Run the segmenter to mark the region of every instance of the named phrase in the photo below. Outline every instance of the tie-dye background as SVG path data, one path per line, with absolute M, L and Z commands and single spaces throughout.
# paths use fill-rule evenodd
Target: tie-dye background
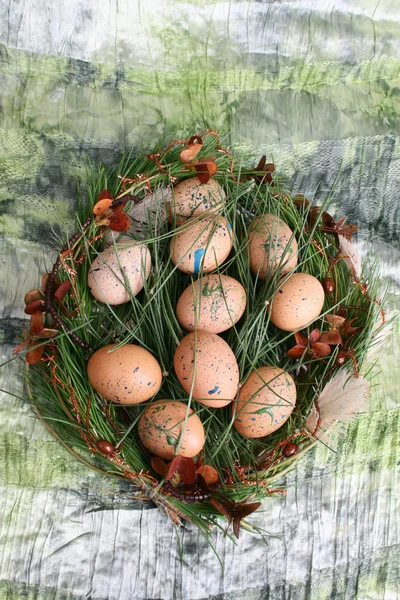
M 24 322 L 23 295 L 35 286 L 54 255 L 53 231 L 72 228 L 77 176 L 83 174 L 86 157 L 112 164 L 125 146 L 149 148 L 163 135 L 181 136 L 211 127 L 230 133 L 231 143 L 253 147 L 273 158 L 294 189 L 316 199 L 323 198 L 341 167 L 341 178 L 334 194 L 338 213 L 359 224 L 363 249 L 381 257 L 383 271 L 398 294 L 400 287 L 400 6 L 397 0 L 273 0 L 261 1 L 183 0 L 0 0 L 0 148 L 2 359 L 7 361 Z M 213 539 L 223 567 L 197 531 L 186 529 L 180 533 L 184 560 L 180 561 L 176 532 L 158 511 L 134 503 L 129 496 L 129 486 L 119 487 L 79 466 L 47 433 L 20 399 L 2 393 L 0 453 L 0 598 L 10 600 L 96 600 L 171 599 L 276 600 L 371 599 L 394 600 L 400 597 L 400 513 L 398 464 L 400 460 L 399 359 L 398 328 L 380 355 L 382 374 L 372 396 L 372 411 L 351 428 L 336 456 L 321 447 L 287 478 L 291 487 L 286 499 L 272 498 L 259 520 L 268 532 L 281 537 L 264 541 L 244 532 L 236 547 L 218 531 Z M 15 361 L 0 370 L 1 386 L 18 395 L 22 385 Z

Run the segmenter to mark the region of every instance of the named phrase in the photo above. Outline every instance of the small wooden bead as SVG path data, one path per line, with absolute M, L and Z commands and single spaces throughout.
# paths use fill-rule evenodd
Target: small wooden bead
M 115 454 L 115 449 L 114 447 L 109 441 L 105 440 L 100 440 L 96 442 L 96 447 L 100 453 L 106 456 L 109 456 Z
M 337 355 L 335 362 L 336 365 L 341 366 L 345 363 L 347 359 L 347 355 L 346 352 L 342 351 L 340 351 Z
M 324 279 L 322 283 L 323 288 L 326 293 L 333 293 L 335 286 L 334 281 L 330 278 L 328 277 Z
M 285 457 L 288 458 L 292 456 L 297 453 L 298 453 L 299 449 L 299 448 L 298 444 L 294 443 L 289 443 L 284 446 L 282 452 Z

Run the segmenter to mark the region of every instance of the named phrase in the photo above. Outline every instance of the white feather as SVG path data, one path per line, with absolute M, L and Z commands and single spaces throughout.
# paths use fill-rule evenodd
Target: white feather
M 149 194 L 139 203 L 132 203 L 127 213 L 132 219 L 130 229 L 126 232 L 118 232 L 109 230 L 106 235 L 105 241 L 108 246 L 114 242 L 131 241 L 129 233 L 133 233 L 143 238 L 144 236 L 143 229 L 141 224 L 150 222 L 156 230 L 167 220 L 167 205 L 171 202 L 172 196 L 172 190 L 166 187 L 156 189 L 153 193 Z
M 331 446 L 334 445 L 334 441 L 330 436 L 332 429 L 335 428 L 337 434 L 344 430 L 344 423 L 348 423 L 354 420 L 359 412 L 367 412 L 368 406 L 367 398 L 369 391 L 369 385 L 367 380 L 361 376 L 357 377 L 353 376 L 348 370 L 342 369 L 331 379 L 317 398 L 317 403 L 320 420 L 320 426 L 315 434 L 317 438 Z M 317 426 L 318 413 L 314 405 L 306 421 L 305 426 L 312 434 Z
M 361 256 L 359 247 L 354 243 L 350 241 L 342 235 L 338 235 L 339 241 L 340 249 L 345 261 L 349 267 L 353 275 L 356 279 L 360 279 L 361 276 L 362 266 Z

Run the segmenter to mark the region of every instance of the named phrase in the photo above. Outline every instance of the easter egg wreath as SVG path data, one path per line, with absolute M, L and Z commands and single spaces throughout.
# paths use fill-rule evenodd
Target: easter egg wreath
M 277 483 L 317 441 L 333 445 L 334 430 L 368 408 L 368 383 L 364 369 L 368 349 L 376 343 L 384 325 L 388 293 L 375 266 L 362 266 L 352 239 L 357 227 L 329 214 L 329 197 L 323 206 L 313 206 L 303 195 L 291 195 L 264 156 L 255 168 L 248 165 L 251 157 L 222 148 L 219 134 L 210 131 L 186 140 L 174 140 L 166 147 L 136 158 L 128 154 L 112 171 L 100 166 L 89 170 L 80 201 L 75 234 L 61 248 L 51 273 L 44 274 L 40 288 L 27 292 L 25 313 L 31 315 L 30 328 L 15 354 L 25 353 L 29 394 L 39 418 L 77 459 L 105 474 L 129 480 L 144 497 L 151 500 L 177 524 L 185 520 L 195 524 L 206 534 L 225 517 L 237 537 L 241 526 L 257 532 L 257 524 L 245 520 L 269 495 L 286 493 Z

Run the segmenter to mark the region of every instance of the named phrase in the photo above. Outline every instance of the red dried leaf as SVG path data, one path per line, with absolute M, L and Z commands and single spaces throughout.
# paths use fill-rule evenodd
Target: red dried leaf
M 171 482 L 172 485 L 176 487 L 180 485 L 191 485 L 195 482 L 196 478 L 196 473 L 195 464 L 192 458 L 180 456 L 176 456 L 172 461 L 171 465 L 170 465 L 166 479 Z
M 38 311 L 31 316 L 30 323 L 30 332 L 31 334 L 36 335 L 43 329 L 44 323 L 43 316 L 42 312 Z
M 71 287 L 71 281 L 67 280 L 63 282 L 62 283 L 56 291 L 54 295 L 55 300 L 60 303 L 61 303 L 63 299 L 70 289 Z
M 219 482 L 219 478 L 218 473 L 215 468 L 209 465 L 204 465 L 197 469 L 197 474 L 202 476 L 204 478 L 208 485 L 214 485 Z
M 43 354 L 44 348 L 44 346 L 40 346 L 35 348 L 28 351 L 25 358 L 26 358 L 27 363 L 31 365 L 35 364 L 40 361 L 41 358 Z
M 32 315 L 36 312 L 40 311 L 43 312 L 45 311 L 45 308 L 43 300 L 39 299 L 29 303 L 25 308 L 24 310 L 25 314 Z
M 114 231 L 127 231 L 130 226 L 130 221 L 129 217 L 126 213 L 122 212 L 116 212 L 109 216 L 109 227 Z
M 157 457 L 153 457 L 151 460 L 151 466 L 154 471 L 159 475 L 163 477 L 167 475 L 169 469 L 168 466 L 161 458 Z

